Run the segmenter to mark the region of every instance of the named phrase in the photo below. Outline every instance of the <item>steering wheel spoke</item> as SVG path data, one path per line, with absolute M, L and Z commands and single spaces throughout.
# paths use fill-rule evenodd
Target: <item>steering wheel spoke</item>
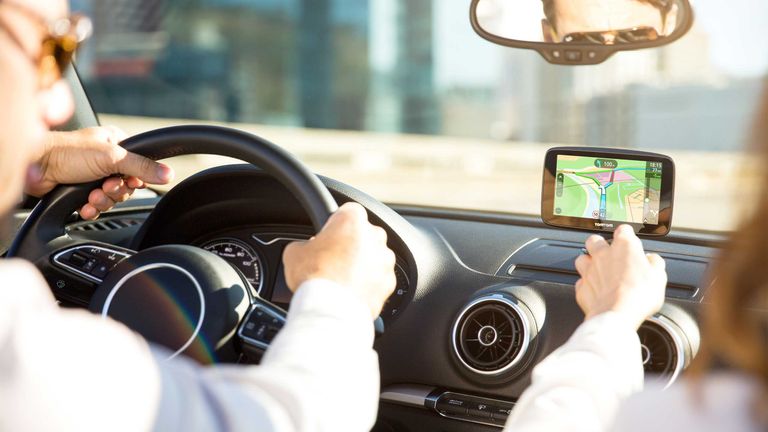
M 257 351 L 265 351 L 269 346 L 276 335 L 285 326 L 287 312 L 280 308 L 268 302 L 257 298 L 251 307 L 245 318 L 238 329 L 238 335 L 244 348 L 254 349 Z
M 97 284 L 101 284 L 109 272 L 122 260 L 135 254 L 135 252 L 125 249 L 121 249 L 114 247 L 106 247 L 94 244 L 86 244 L 72 247 L 65 249 L 54 254 L 51 259 L 52 263 L 56 266 Z
M 93 243 L 88 243 L 69 246 L 55 251 L 46 259 L 40 261 L 38 265 L 57 299 L 74 305 L 87 307 L 94 292 L 113 268 L 121 261 L 133 255 L 136 252 L 126 249 Z

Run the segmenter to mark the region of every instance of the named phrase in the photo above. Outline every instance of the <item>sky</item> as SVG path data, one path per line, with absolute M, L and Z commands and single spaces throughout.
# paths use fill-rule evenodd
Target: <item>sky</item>
M 694 12 L 696 13 L 697 25 L 704 29 L 710 36 L 711 60 L 718 68 L 735 76 L 759 76 L 768 72 L 768 2 L 764 0 L 699 0 L 694 3 Z

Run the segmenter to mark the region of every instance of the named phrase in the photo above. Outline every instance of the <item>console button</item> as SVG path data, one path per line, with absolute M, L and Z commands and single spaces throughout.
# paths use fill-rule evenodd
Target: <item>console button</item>
M 496 424 L 504 425 L 508 418 L 511 413 L 512 408 L 507 406 L 492 406 L 491 409 L 491 414 L 493 422 Z
M 461 399 L 453 397 L 445 397 L 438 400 L 436 404 L 436 409 L 440 412 L 447 415 L 467 415 L 468 411 L 467 407 L 468 403 Z
M 480 420 L 491 420 L 491 406 L 483 402 L 472 402 L 468 404 L 468 415 L 472 417 L 476 418 Z

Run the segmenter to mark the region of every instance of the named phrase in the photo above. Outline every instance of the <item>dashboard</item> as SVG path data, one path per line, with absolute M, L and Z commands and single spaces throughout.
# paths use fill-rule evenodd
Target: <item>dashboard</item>
M 495 431 L 505 421 L 518 397 L 529 384 L 532 367 L 567 340 L 584 318 L 575 301 L 573 286 L 578 277 L 573 264 L 588 234 L 549 227 L 535 217 L 406 206 L 387 206 L 353 187 L 327 178 L 321 178 L 339 204 L 353 200 L 367 208 L 371 222 L 387 230 L 389 247 L 397 254 L 397 288 L 382 314 L 383 326 L 375 341 L 381 372 L 381 401 L 376 431 Z M 251 295 L 268 300 L 283 310 L 290 305 L 290 291 L 286 290 L 281 263 L 283 248 L 291 241 L 302 241 L 312 235 L 311 224 L 298 202 L 277 182 L 251 166 L 237 165 L 211 169 L 188 179 L 160 199 L 131 200 L 95 222 L 75 222 L 66 228 L 70 237 L 81 244 L 107 245 L 117 251 L 136 251 L 164 245 L 181 244 L 203 248 L 222 257 L 248 281 Z M 642 357 L 648 378 L 674 382 L 695 356 L 699 346 L 698 313 L 709 286 L 705 275 L 722 239 L 718 235 L 673 230 L 667 237 L 643 241 L 645 248 L 666 258 L 669 281 L 664 309 L 638 331 L 643 345 Z M 80 287 L 85 281 L 63 274 L 61 263 L 39 262 L 40 267 L 62 304 L 82 307 L 88 298 L 68 295 L 70 286 Z M 253 352 L 236 361 L 257 363 L 260 357 Z M 269 327 L 270 334 L 280 330 Z

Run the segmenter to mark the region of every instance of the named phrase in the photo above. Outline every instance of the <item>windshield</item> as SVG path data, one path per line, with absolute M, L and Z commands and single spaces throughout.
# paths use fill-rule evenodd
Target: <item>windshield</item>
M 288 149 L 318 173 L 349 183 L 385 202 L 539 215 L 543 153 L 553 145 L 607 146 L 658 151 L 674 157 L 677 169 L 674 226 L 720 231 L 732 229 L 747 193 L 748 178 L 743 148 L 749 134 L 767 64 L 768 3 L 759 0 L 699 1 L 694 4 L 697 21 L 688 35 L 666 48 L 617 54 L 601 66 L 571 67 L 549 65 L 535 52 L 498 47 L 483 40 L 472 31 L 468 21 L 469 0 L 73 0 L 72 8 L 89 14 L 95 21 L 94 38 L 79 55 L 77 68 L 103 124 L 115 124 L 131 134 L 170 124 L 209 122 L 230 124 L 260 135 Z M 208 156 L 195 156 L 172 162 L 183 176 L 226 161 Z

